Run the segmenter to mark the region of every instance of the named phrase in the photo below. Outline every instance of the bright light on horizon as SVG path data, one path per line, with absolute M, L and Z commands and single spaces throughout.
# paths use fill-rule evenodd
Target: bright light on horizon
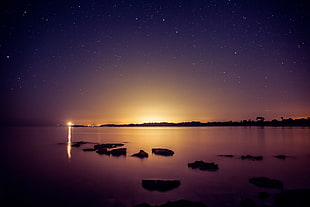
M 74 124 L 72 122 L 68 122 L 67 124 L 68 126 L 72 126 Z

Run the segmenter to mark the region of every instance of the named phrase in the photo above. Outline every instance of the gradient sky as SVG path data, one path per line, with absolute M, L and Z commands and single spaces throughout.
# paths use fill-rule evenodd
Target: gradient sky
M 167 1 L 105 1 L 11 1 L 1 2 L 1 40 L 0 45 L 1 89 L 1 124 L 62 124 L 67 122 L 91 124 L 114 123 L 137 123 L 155 121 L 164 121 L 175 122 L 196 120 L 201 122 L 253 119 L 257 116 L 264 116 L 267 120 L 310 115 L 310 41 L 310 8 L 306 1 L 267 0 Z

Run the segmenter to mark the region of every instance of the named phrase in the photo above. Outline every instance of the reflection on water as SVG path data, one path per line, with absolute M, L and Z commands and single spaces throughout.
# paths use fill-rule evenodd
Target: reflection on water
M 72 132 L 72 127 L 70 124 L 68 127 L 68 134 L 67 149 L 67 154 L 69 159 L 71 159 L 71 140 L 72 136 L 71 138 L 72 134 L 71 136 Z
M 310 189 L 309 151 L 310 147 L 310 128 L 290 127 L 159 127 L 122 128 L 112 127 L 73 127 L 69 125 L 65 127 L 31 127 L 7 128 L 0 140 L 1 146 L 0 161 L 4 167 L 4 178 L 0 186 L 0 201 L 4 196 L 4 201 L 13 202 L 12 206 L 30 206 L 63 207 L 73 206 L 78 207 L 90 206 L 121 207 L 132 207 L 141 203 L 149 203 L 157 205 L 182 199 L 201 202 L 210 207 L 240 207 L 240 200 L 246 198 L 254 199 L 258 206 L 273 206 L 273 195 L 281 191 L 277 189 L 267 189 L 256 186 L 249 182 L 250 178 L 263 177 L 283 181 L 283 190 L 300 189 Z M 103 155 L 91 151 L 83 152 L 84 149 L 92 148 L 95 143 L 124 143 L 123 147 L 127 149 L 127 156 L 119 157 Z M 181 186 L 164 192 L 145 189 L 142 185 L 142 180 L 180 180 Z M 219 169 L 213 172 L 188 168 L 188 164 L 199 160 L 217 164 Z M 176 153 L 169 157 L 159 156 L 152 153 L 152 148 L 169 148 Z M 149 154 L 149 158 L 141 159 L 130 156 L 138 151 L 143 150 Z M 240 159 L 244 155 L 263 156 L 263 160 Z M 262 199 L 258 197 L 260 192 L 270 193 L 271 197 Z M 87 143 L 79 147 L 73 147 L 77 140 L 81 140 Z M 286 155 L 286 159 L 278 159 L 275 155 Z M 11 152 L 12 145 L 16 153 Z M 229 157 L 217 155 L 234 155 Z

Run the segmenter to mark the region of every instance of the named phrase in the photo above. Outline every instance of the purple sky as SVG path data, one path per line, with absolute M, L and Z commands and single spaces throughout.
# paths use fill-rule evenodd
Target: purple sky
M 271 1 L 264 0 L 242 1 L 232 0 L 220 1 L 96 1 L 19 1 L 1 4 L 1 32 L 0 53 L 2 106 L 1 111 L 1 124 L 62 124 L 67 122 L 91 124 L 112 123 L 137 123 L 153 121 L 169 121 L 173 122 L 197 120 L 202 122 L 253 119 L 257 116 L 264 116 L 267 120 L 310 115 L 310 53 L 310 24 L 309 5 L 304 1 Z

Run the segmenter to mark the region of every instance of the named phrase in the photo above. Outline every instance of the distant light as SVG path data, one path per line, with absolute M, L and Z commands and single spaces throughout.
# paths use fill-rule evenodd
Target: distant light
M 72 122 L 68 122 L 67 124 L 68 126 L 72 126 L 73 125 Z

